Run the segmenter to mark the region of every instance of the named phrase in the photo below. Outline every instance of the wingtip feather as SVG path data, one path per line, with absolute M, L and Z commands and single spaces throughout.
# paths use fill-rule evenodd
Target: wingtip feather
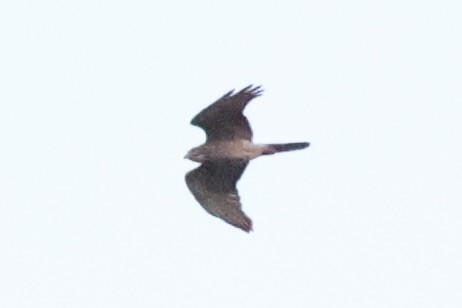
M 247 220 L 241 224 L 237 225 L 236 227 L 237 227 L 242 230 L 248 233 L 251 233 L 249 232 L 253 231 L 252 225 L 252 221 L 249 219 Z

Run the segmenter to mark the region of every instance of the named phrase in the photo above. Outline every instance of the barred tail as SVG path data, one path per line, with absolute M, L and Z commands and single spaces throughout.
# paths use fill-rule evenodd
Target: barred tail
M 276 144 L 268 144 L 266 149 L 263 151 L 263 155 L 267 155 L 274 154 L 280 152 L 291 151 L 303 149 L 308 147 L 310 143 L 306 142 L 299 142 L 301 143 L 296 143 Z

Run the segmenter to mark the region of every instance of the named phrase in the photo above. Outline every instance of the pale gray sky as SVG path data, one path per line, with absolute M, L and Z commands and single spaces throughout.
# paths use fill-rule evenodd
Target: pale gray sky
M 386 307 L 462 307 L 462 162 L 462 39 L 462 5 L 460 1 L 26 1 L 1 1 L 0 7 L 0 307 Z M 263 158 L 252 162 L 238 185 L 245 212 L 254 220 L 254 233 L 247 234 L 207 214 L 195 201 L 184 183 L 184 174 L 197 165 L 182 158 L 188 149 L 205 141 L 203 131 L 188 124 L 195 114 L 229 90 L 252 84 L 263 85 L 265 94 L 251 103 L 245 112 L 253 125 L 255 142 L 310 141 L 310 149 Z

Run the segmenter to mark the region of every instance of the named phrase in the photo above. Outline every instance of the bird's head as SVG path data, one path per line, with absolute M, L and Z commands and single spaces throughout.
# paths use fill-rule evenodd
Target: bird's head
M 205 161 L 205 156 L 203 152 L 200 147 L 196 147 L 187 152 L 184 158 L 190 159 L 190 160 L 201 163 Z

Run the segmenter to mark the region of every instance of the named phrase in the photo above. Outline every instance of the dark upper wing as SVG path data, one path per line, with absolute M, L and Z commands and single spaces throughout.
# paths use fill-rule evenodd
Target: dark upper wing
M 240 199 L 236 188 L 236 184 L 246 167 L 248 163 L 239 161 L 226 161 L 204 163 L 199 167 L 191 171 L 186 174 L 186 182 L 189 189 L 197 200 L 208 213 L 220 218 L 230 224 L 247 232 L 252 231 L 252 222 L 241 209 Z
M 246 105 L 254 98 L 260 96 L 263 90 L 259 86 L 252 89 L 252 85 L 245 88 L 232 96 L 233 91 L 229 92 L 212 104 L 203 110 L 192 119 L 191 124 L 200 127 L 205 130 L 207 137 L 207 141 L 238 139 L 252 140 L 252 131 L 248 121 L 242 112 Z

